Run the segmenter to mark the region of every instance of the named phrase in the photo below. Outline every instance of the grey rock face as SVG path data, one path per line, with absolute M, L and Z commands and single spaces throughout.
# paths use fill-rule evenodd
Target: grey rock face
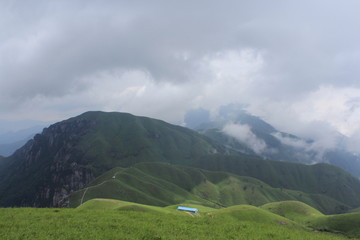
M 38 134 L 23 147 L 16 151 L 13 157 L 13 164 L 16 168 L 17 177 L 20 182 L 30 174 L 34 174 L 38 176 L 35 182 L 35 195 L 32 197 L 20 199 L 14 205 L 41 207 L 64 207 L 68 206 L 68 196 L 73 192 L 83 188 L 87 184 L 94 179 L 92 172 L 85 165 L 84 153 L 72 147 L 78 143 L 82 136 L 86 134 L 96 122 L 85 119 L 78 119 L 74 121 L 61 122 L 44 129 L 42 133 Z

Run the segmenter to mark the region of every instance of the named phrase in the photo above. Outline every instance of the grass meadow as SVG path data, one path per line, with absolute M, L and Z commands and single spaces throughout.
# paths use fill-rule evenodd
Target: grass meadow
M 244 239 L 248 240 L 279 239 L 297 239 L 301 240 L 308 239 L 349 239 L 342 235 L 325 232 L 315 231 L 293 221 L 260 208 L 246 205 L 232 207 L 227 209 L 216 210 L 205 207 L 199 214 L 193 214 L 176 211 L 174 206 L 165 208 L 155 207 L 118 201 L 117 202 L 101 201 L 97 200 L 89 203 L 77 209 L 46 209 L 24 208 L 6 208 L 0 209 L 0 239 L 87 239 L 187 239 Z

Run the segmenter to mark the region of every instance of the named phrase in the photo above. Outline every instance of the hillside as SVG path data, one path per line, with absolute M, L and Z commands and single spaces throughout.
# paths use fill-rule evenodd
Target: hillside
M 360 187 L 359 180 L 347 172 L 335 166 L 327 164 L 304 165 L 302 164 L 265 160 L 254 157 L 238 156 L 227 156 L 214 154 L 214 155 L 202 157 L 193 162 L 193 167 L 200 167 L 212 171 L 223 171 L 233 173 L 242 176 L 249 176 L 260 180 L 268 184 L 273 187 L 302 191 L 307 193 L 318 194 L 322 194 L 331 197 L 352 207 L 358 207 L 360 200 Z M 338 213 L 346 210 L 344 209 L 339 209 Z
M 87 187 L 72 194 L 70 198 L 70 206 L 75 207 L 91 199 L 100 198 L 108 198 L 134 202 L 159 206 L 164 206 L 186 202 L 199 204 L 215 208 L 227 207 L 242 204 L 248 204 L 260 206 L 266 203 L 288 200 L 296 200 L 304 202 L 326 213 L 332 213 L 346 210 L 351 207 L 345 203 L 325 195 L 319 194 L 310 194 L 298 191 L 270 187 L 266 183 L 250 177 L 243 177 L 224 172 L 216 172 L 180 166 L 176 166 L 165 163 L 139 163 L 130 168 L 115 168 L 105 173 L 90 183 Z
M 284 217 L 295 222 L 304 226 L 315 230 L 320 231 L 330 232 L 338 234 L 342 234 L 352 238 L 356 237 L 359 238 L 360 236 L 360 213 L 352 213 L 332 215 L 323 215 L 318 211 L 305 204 L 300 202 L 290 201 L 284 202 L 276 202 L 267 204 L 261 207 L 263 209 Z
M 294 221 L 304 223 L 310 218 L 325 216 L 323 214 L 316 209 L 311 207 L 307 205 L 302 202 L 294 201 L 285 201 L 281 202 L 274 202 L 263 205 L 261 208 Z
M 66 206 L 65 198 L 72 192 L 82 188 L 96 177 L 114 167 L 119 166 L 126 167 L 142 161 L 164 161 L 172 163 L 186 163 L 196 156 L 222 151 L 222 147 L 215 144 L 210 140 L 191 130 L 182 127 L 169 124 L 162 121 L 143 117 L 137 117 L 130 114 L 120 113 L 87 112 L 79 116 L 51 125 L 8 158 L 9 164 L 0 168 L 0 206 Z

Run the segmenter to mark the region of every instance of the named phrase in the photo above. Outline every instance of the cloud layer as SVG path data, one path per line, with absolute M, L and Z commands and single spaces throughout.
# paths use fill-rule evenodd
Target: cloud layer
M 1 1 L 0 10 L 0 119 L 18 119 L 59 120 L 89 110 L 122 111 L 159 118 L 178 124 L 182 123 L 184 114 L 190 109 L 205 108 L 215 114 L 219 107 L 231 103 L 244 104 L 250 112 L 261 117 L 275 125 L 278 129 L 305 136 L 317 135 L 319 139 L 338 131 L 356 141 L 360 127 L 360 53 L 359 10 L 360 2 L 353 0 L 345 1 L 292 1 L 278 0 L 270 2 L 258 1 L 228 1 L 224 3 L 202 0 L 194 2 L 186 1 L 38 1 L 27 3 L 20 1 Z M 316 134 L 316 129 L 324 129 Z

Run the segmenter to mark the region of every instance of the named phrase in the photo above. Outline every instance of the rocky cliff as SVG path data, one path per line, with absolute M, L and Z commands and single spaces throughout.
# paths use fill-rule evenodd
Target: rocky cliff
M 82 158 L 83 153 L 74 148 L 80 140 L 90 129 L 96 125 L 96 121 L 92 121 L 84 118 L 80 118 L 73 121 L 66 121 L 56 124 L 44 129 L 42 133 L 37 135 L 24 146 L 18 150 L 11 157 L 7 167 L 9 173 L 3 176 L 4 181 L 13 183 L 19 187 L 12 189 L 8 186 L 1 185 L 11 196 L 13 192 L 24 193 L 24 197 L 16 199 L 14 199 L 14 205 L 19 206 L 52 207 L 62 207 L 67 205 L 67 196 L 72 192 L 82 188 L 94 178 L 91 170 L 87 168 Z M 26 189 L 22 189 L 24 185 L 30 185 Z

